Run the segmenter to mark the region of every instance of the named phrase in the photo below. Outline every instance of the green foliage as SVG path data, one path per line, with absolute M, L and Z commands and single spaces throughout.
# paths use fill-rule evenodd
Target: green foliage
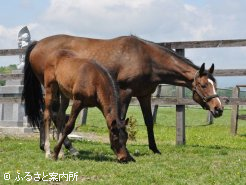
M 134 141 L 136 140 L 137 128 L 137 121 L 132 115 L 131 117 L 130 115 L 128 124 L 127 129 L 129 140 Z
M 217 93 L 221 96 L 231 97 L 232 95 L 232 88 L 228 88 L 230 89 L 217 89 Z
M 6 67 L 2 67 L 4 66 L 0 67 L 0 74 L 10 74 L 12 71 L 13 70 L 17 69 L 17 66 L 14 64 L 8 66 Z M 1 86 L 5 85 L 5 80 L 0 80 L 0 86 Z
M 12 65 L 10 65 L 6 67 L 5 66 L 3 67 L 4 66 L 0 67 L 0 74 L 10 74 L 12 70 L 16 70 L 17 68 L 18 67 L 14 64 Z

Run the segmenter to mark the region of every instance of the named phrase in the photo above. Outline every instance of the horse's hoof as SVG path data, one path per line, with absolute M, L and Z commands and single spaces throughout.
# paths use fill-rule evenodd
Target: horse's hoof
M 44 146 L 45 145 L 40 145 L 40 149 L 43 151 L 45 151 Z
M 51 159 L 51 153 L 46 153 L 45 156 L 46 159 Z
M 156 148 L 150 148 L 150 150 L 152 150 L 154 154 L 161 154 L 161 152 Z
M 76 157 L 80 154 L 79 153 L 75 148 L 72 148 L 68 151 L 70 151 L 71 155 Z

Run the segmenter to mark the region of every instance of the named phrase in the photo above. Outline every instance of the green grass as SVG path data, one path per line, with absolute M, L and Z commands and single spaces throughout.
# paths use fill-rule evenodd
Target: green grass
M 133 116 L 137 121 L 137 130 L 136 141 L 128 141 L 128 148 L 136 160 L 136 163 L 122 164 L 117 163 L 114 155 L 108 143 L 87 141 L 73 141 L 74 146 L 81 152 L 78 158 L 73 158 L 67 152 L 65 160 L 53 161 L 44 159 L 44 153 L 39 150 L 38 145 L 38 138 L 28 139 L 4 138 L 0 139 L 0 184 L 48 184 L 45 182 L 24 181 L 14 181 L 19 172 L 21 178 L 26 176 L 25 172 L 29 172 L 33 176 L 37 173 L 48 175 L 50 173 L 55 172 L 59 174 L 73 172 L 77 172 L 78 178 L 76 182 L 68 182 L 64 179 L 61 181 L 53 184 L 155 184 L 246 184 L 246 121 L 239 121 L 238 135 L 234 137 L 230 135 L 230 110 L 226 109 L 223 117 L 216 119 L 212 125 L 207 125 L 206 120 L 206 112 L 200 109 L 186 108 L 186 146 L 175 146 L 175 108 L 159 108 L 157 122 L 154 127 L 158 147 L 162 154 L 157 156 L 148 150 L 146 129 L 144 125 L 141 113 L 139 107 L 130 107 L 128 116 Z M 89 109 L 88 124 L 79 128 L 81 132 L 94 132 L 102 136 L 108 137 L 105 121 L 97 109 Z M 10 173 L 11 177 L 11 181 L 5 181 L 3 177 L 3 173 Z M 52 140 L 52 148 L 56 142 Z

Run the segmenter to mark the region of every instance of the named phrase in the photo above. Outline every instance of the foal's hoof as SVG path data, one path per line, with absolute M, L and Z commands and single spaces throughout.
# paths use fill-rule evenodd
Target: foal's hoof
M 128 161 L 131 162 L 136 162 L 136 161 L 130 154 L 128 157 Z
M 55 152 L 52 156 L 52 159 L 56 161 L 57 159 L 58 161 L 58 156 Z
M 60 152 L 58 156 L 59 159 L 64 159 L 65 157 L 64 152 Z

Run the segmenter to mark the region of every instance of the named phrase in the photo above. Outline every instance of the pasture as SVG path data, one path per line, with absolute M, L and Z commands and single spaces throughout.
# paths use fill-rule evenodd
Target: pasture
M 239 121 L 238 136 L 230 136 L 230 118 L 231 110 L 227 106 L 222 117 L 215 119 L 213 125 L 207 125 L 206 120 L 206 112 L 200 108 L 186 107 L 186 146 L 176 146 L 175 141 L 176 137 L 175 118 L 175 107 L 165 107 L 159 108 L 157 122 L 154 127 L 157 145 L 162 154 L 154 154 L 148 149 L 147 136 L 146 130 L 139 107 L 131 106 L 128 112 L 128 116 L 132 116 L 136 121 L 136 141 L 128 141 L 128 148 L 136 160 L 136 163 L 121 164 L 116 162 L 116 158 L 109 146 L 108 132 L 105 121 L 101 113 L 95 108 L 89 109 L 87 124 L 79 128 L 80 133 L 92 134 L 97 139 L 89 140 L 87 138 L 80 140 L 73 140 L 74 146 L 78 149 L 80 154 L 77 158 L 73 157 L 66 152 L 66 159 L 55 161 L 44 159 L 44 153 L 39 150 L 38 140 L 38 135 L 31 136 L 26 138 L 14 137 L 1 137 L 0 148 L 0 184 L 142 184 L 238 184 L 245 184 L 246 180 L 246 121 Z M 58 182 L 46 182 L 39 179 L 48 180 L 52 177 L 52 173 L 61 177 Z M 4 174 L 10 174 L 10 180 L 4 180 Z M 66 174 L 71 176 L 70 181 L 66 181 Z M 246 113 L 246 109 L 240 109 L 240 112 Z M 52 148 L 56 141 L 52 141 Z

